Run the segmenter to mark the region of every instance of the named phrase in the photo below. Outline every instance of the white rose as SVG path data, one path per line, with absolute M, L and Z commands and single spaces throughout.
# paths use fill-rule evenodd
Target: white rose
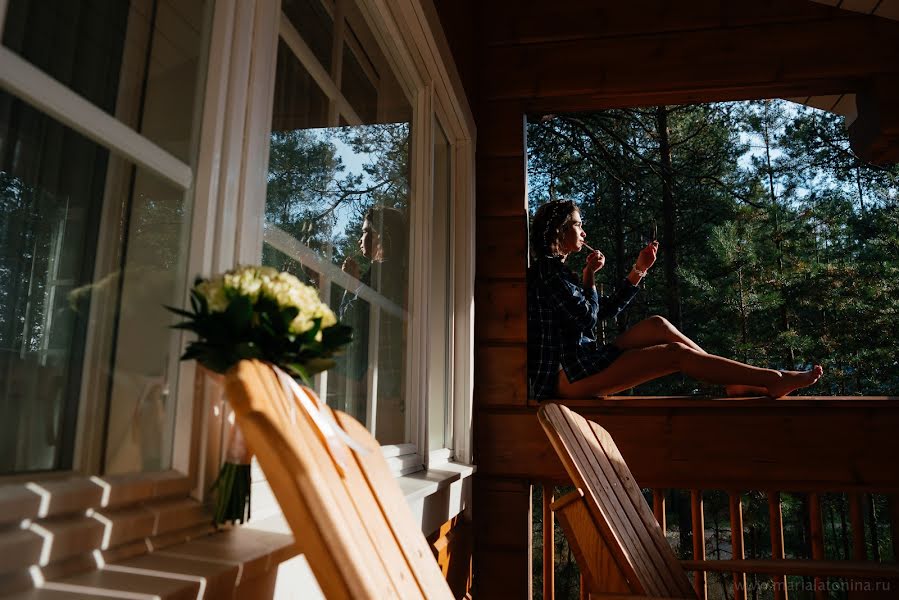
M 198 293 L 205 298 L 210 312 L 223 312 L 227 309 L 228 303 L 228 299 L 222 279 L 215 279 L 201 282 L 196 288 Z

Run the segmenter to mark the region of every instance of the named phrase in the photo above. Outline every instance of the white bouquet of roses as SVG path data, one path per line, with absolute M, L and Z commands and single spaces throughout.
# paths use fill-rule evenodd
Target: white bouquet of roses
M 351 328 L 338 323 L 333 311 L 321 301 L 315 289 L 303 283 L 292 274 L 261 266 L 243 266 L 210 279 L 197 279 L 190 295 L 192 312 L 169 307 L 171 311 L 188 319 L 174 327 L 195 332 L 199 339 L 189 344 L 181 360 L 195 359 L 206 368 L 222 374 L 243 359 L 257 359 L 269 362 L 308 383 L 311 376 L 335 365 L 332 356 L 351 340 Z
M 211 371 L 223 374 L 243 359 L 257 359 L 271 363 L 308 384 L 311 376 L 335 365 L 333 356 L 352 339 L 351 328 L 338 322 L 332 310 L 322 302 L 314 288 L 304 284 L 293 275 L 269 267 L 243 266 L 210 279 L 198 278 L 190 293 L 191 311 L 166 307 L 187 320 L 173 327 L 194 332 L 199 338 L 189 343 L 181 360 L 195 360 Z M 248 520 L 250 510 L 250 450 L 246 447 L 239 429 L 235 427 L 229 440 L 228 457 L 211 489 L 217 492 L 213 518 L 215 523 Z

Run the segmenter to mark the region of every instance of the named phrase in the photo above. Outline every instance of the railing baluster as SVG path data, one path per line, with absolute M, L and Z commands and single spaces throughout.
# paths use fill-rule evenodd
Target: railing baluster
M 704 516 L 702 491 L 693 489 L 691 492 L 691 508 L 693 540 L 693 554 L 694 560 L 706 560 L 705 548 L 704 523 Z M 705 571 L 696 571 L 694 574 L 694 589 L 699 600 L 706 600 L 707 596 L 707 576 Z
M 824 546 L 823 525 L 819 494 L 811 491 L 808 495 L 809 516 L 810 522 L 811 552 L 813 560 L 824 560 L 825 555 Z M 814 578 L 815 596 L 816 600 L 827 600 L 828 595 L 825 586 L 826 578 L 817 576 Z
M 579 600 L 589 600 L 589 594 L 587 593 L 585 579 L 583 573 L 581 573 L 579 579 Z
M 729 507 L 731 527 L 732 545 L 732 551 L 733 559 L 737 560 L 741 560 L 745 559 L 745 555 L 743 535 L 743 526 L 741 497 L 739 492 L 729 492 Z M 746 600 L 747 582 L 746 573 L 733 573 L 734 595 L 734 600 Z
M 771 539 L 772 555 L 772 559 L 784 559 L 784 543 L 783 530 L 782 507 L 780 492 L 774 491 L 768 492 L 769 514 L 769 526 Z M 788 600 L 788 595 L 786 585 L 786 576 L 780 575 L 776 575 L 771 577 L 774 590 L 774 596 L 775 600 Z
M 554 500 L 554 486 L 550 483 L 543 483 L 543 596 L 544 600 L 554 600 L 554 516 L 551 506 Z
M 665 499 L 665 489 L 653 489 L 653 510 L 655 518 L 664 534 L 666 533 Z

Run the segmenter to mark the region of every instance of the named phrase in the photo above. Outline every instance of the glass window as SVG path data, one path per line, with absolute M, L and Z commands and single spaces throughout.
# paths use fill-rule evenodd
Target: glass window
M 354 328 L 354 339 L 335 368 L 317 378 L 318 391 L 330 405 L 348 412 L 369 426 L 383 445 L 410 441 L 409 414 L 406 393 L 406 353 L 408 334 L 408 280 L 410 187 L 409 170 L 411 107 L 392 76 L 386 86 L 391 92 L 380 96 L 347 47 L 342 54 L 344 82 L 354 81 L 361 95 L 346 99 L 364 122 L 348 124 L 344 115 L 335 115 L 326 123 L 327 112 L 321 109 L 326 94 L 309 78 L 307 70 L 286 44 L 280 43 L 278 53 L 265 216 L 263 263 L 290 271 L 316 286 L 342 320 Z M 390 72 L 385 59 L 375 52 L 383 71 Z M 356 98 L 364 98 L 365 105 L 353 104 Z M 376 119 L 378 114 L 390 115 L 391 119 Z
M 430 304 L 429 351 L 430 361 L 428 375 L 429 398 L 428 423 L 429 451 L 452 446 L 448 412 L 452 395 L 453 302 L 452 267 L 452 226 L 451 204 L 452 193 L 451 146 L 445 133 L 438 121 L 434 118 L 433 181 L 433 214 L 430 244 Z
M 159 0 L 155 2 L 108 0 L 54 0 L 35 2 L 27 0 L 9 0 L 2 44 L 98 107 L 114 116 L 181 160 L 189 163 L 194 120 L 198 117 L 195 107 L 203 82 L 200 70 L 204 47 L 202 34 L 209 0 Z
M 328 11 L 321 0 L 282 0 L 282 10 L 284 14 L 303 39 L 315 57 L 325 70 L 330 72 L 332 67 L 332 60 L 333 20 L 330 13 L 333 9 L 333 1 L 328 0 Z
M 0 474 L 73 468 L 79 455 L 92 457 L 84 467 L 114 473 L 170 469 L 180 336 L 167 327 L 174 321 L 162 305 L 180 305 L 185 292 L 188 238 L 191 221 L 190 192 L 112 153 L 11 95 L 0 93 L 0 359 Z M 200 117 L 202 33 L 207 3 L 200 0 L 149 3 L 108 0 L 33 3 L 10 0 L 3 41 L 36 66 L 49 73 L 105 111 L 111 112 L 188 164 L 193 160 Z M 76 448 L 75 441 L 82 432 L 85 446 Z M 150 14 L 141 13 L 142 6 L 153 6 Z
M 366 123 L 375 122 L 377 118 L 378 96 L 375 85 L 363 69 L 362 65 L 348 45 L 345 44 L 343 52 L 344 63 L 342 73 L 341 90 L 358 116 Z M 368 57 L 363 57 L 366 62 Z

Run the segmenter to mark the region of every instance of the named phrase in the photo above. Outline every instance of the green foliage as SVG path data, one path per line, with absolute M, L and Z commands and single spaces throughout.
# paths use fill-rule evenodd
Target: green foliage
M 243 295 L 233 295 L 224 311 L 210 310 L 207 298 L 195 287 L 191 292 L 191 311 L 166 307 L 186 320 L 172 327 L 196 333 L 198 339 L 189 343 L 181 360 L 195 360 L 213 372 L 224 373 L 241 360 L 256 359 L 277 365 L 309 384 L 311 376 L 334 366 L 333 356 L 352 340 L 352 328 L 338 323 L 322 329 L 322 317 L 313 318 L 311 328 L 296 333 L 291 326 L 301 309 L 295 306 L 283 306 L 273 299 L 260 293 L 256 299 Z
M 251 465 L 225 462 L 210 489 L 216 496 L 216 500 L 213 513 L 213 523 L 217 525 L 229 522 L 236 523 L 249 521 L 251 506 L 250 500 L 251 494 Z
M 710 352 L 773 368 L 800 368 L 822 363 L 826 373 L 819 383 L 803 392 L 812 395 L 899 395 L 899 220 L 899 167 L 880 167 L 866 163 L 853 154 L 840 116 L 782 101 L 771 101 L 617 110 L 588 114 L 549 115 L 528 123 L 529 202 L 532 209 L 552 197 L 578 201 L 590 245 L 606 253 L 609 262 L 597 278 L 608 294 L 627 271 L 656 224 L 662 246 L 658 260 L 631 308 L 614 323 L 604 324 L 607 342 L 619 331 L 654 313 L 672 317 L 669 290 L 679 288 L 680 328 Z M 827 560 L 851 559 L 852 535 L 846 494 L 820 494 Z M 741 494 L 746 557 L 770 558 L 771 550 L 767 494 L 751 490 Z M 732 555 L 728 494 L 720 491 L 704 491 L 705 549 L 708 557 L 726 559 Z M 785 493 L 781 495 L 786 557 L 811 557 L 807 495 Z M 881 495 L 864 496 L 866 555 L 883 560 L 893 559 L 887 501 Z M 688 491 L 670 491 L 667 498 L 668 541 L 680 558 L 693 557 Z M 721 393 L 675 375 L 637 388 L 637 394 Z M 567 569 L 567 547 L 557 530 L 557 598 L 576 598 L 576 574 Z M 709 574 L 709 598 L 733 599 L 733 578 Z M 666 113 L 671 172 L 663 169 L 659 108 Z M 790 578 L 790 598 L 813 598 L 810 579 Z M 748 578 L 757 598 L 774 598 L 768 580 Z M 666 215 L 663 205 L 663 181 L 667 179 L 673 188 L 674 211 Z M 676 268 L 669 273 L 663 269 L 668 251 L 676 254 Z M 662 235 L 667 218 L 673 230 L 673 249 Z M 583 255 L 569 258 L 572 270 L 582 269 Z M 535 546 L 535 594 L 540 555 Z M 543 530 L 535 525 L 534 539 L 539 540 Z M 831 592 L 831 598 L 846 598 L 843 592 Z
M 663 314 L 710 352 L 782 370 L 823 364 L 826 377 L 803 393 L 814 395 L 898 395 L 899 367 L 894 351 L 899 338 L 899 170 L 866 164 L 852 153 L 840 116 L 774 99 L 770 101 L 616 110 L 587 114 L 548 115 L 528 124 L 529 198 L 532 209 L 547 199 L 565 197 L 578 201 L 591 247 L 602 249 L 609 261 L 597 280 L 609 294 L 626 272 L 655 227 L 661 242 L 659 258 L 632 307 L 614 323 L 604 324 L 607 339 L 650 314 Z M 639 387 L 636 394 L 721 393 L 676 375 Z M 671 167 L 665 170 L 659 116 L 664 111 Z M 666 212 L 662 202 L 664 181 L 671 185 L 674 207 Z M 570 258 L 573 271 L 582 268 L 583 255 Z M 666 222 L 671 228 L 671 238 L 664 236 Z

